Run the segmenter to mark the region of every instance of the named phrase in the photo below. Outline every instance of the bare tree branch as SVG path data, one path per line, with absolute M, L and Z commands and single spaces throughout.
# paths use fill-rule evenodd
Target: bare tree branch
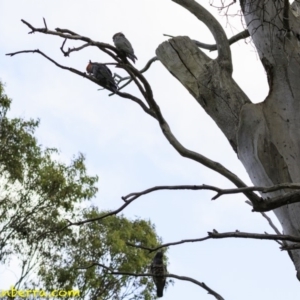
M 145 195 L 155 191 L 162 190 L 211 190 L 217 192 L 217 195 L 212 198 L 212 201 L 223 195 L 227 194 L 246 193 L 246 192 L 261 191 L 262 193 L 266 193 L 277 190 L 290 188 L 291 189 L 300 189 L 300 184 L 290 183 L 284 183 L 276 185 L 269 187 L 254 187 L 256 186 L 239 188 L 229 189 L 223 189 L 213 186 L 202 184 L 204 185 L 186 185 L 164 186 L 156 186 L 140 192 L 134 192 L 122 197 L 124 201 L 134 200 L 143 195 Z M 275 198 L 269 199 L 270 198 L 264 199 L 256 195 L 258 197 L 258 201 L 254 200 L 253 211 L 261 212 L 269 211 L 287 204 L 293 203 L 300 202 L 300 191 L 295 193 L 291 193 L 284 196 L 280 196 Z
M 92 81 L 96 83 L 98 82 L 92 77 L 88 75 L 84 72 L 81 72 L 73 68 L 67 67 L 60 64 L 55 61 L 38 49 L 35 50 L 25 50 L 12 53 L 7 53 L 6 55 L 11 57 L 18 54 L 25 53 L 37 53 L 43 56 L 47 59 L 53 63 L 58 67 L 69 71 L 81 76 L 87 78 Z
M 205 236 L 207 237 L 196 239 L 185 239 L 180 241 L 174 242 L 166 243 L 154 248 L 150 248 L 145 246 L 132 244 L 128 242 L 127 241 L 126 245 L 133 247 L 139 248 L 144 250 L 148 250 L 150 254 L 151 253 L 161 249 L 171 246 L 178 245 L 182 244 L 187 243 L 201 242 L 212 238 L 209 236 Z
M 62 33 L 66 33 L 71 35 L 78 36 L 78 34 L 68 29 L 64 29 L 56 28 L 55 30 L 58 32 Z
M 248 238 L 252 239 L 273 240 L 278 240 L 296 242 L 300 243 L 300 237 L 298 237 L 287 235 L 279 234 L 281 235 L 269 234 L 250 233 L 235 231 L 237 232 L 231 232 L 219 233 L 215 230 L 212 232 L 208 232 L 209 236 L 214 239 L 230 238 L 234 237 L 235 238 Z
M 175 242 L 166 243 L 154 248 L 146 247 L 148 246 L 138 245 L 129 243 L 125 243 L 129 246 L 149 251 L 149 253 L 171 246 L 187 243 L 201 242 L 207 240 L 211 239 L 234 238 L 247 238 L 251 239 L 272 240 L 277 241 L 277 240 L 293 242 L 300 243 L 300 237 L 293 236 L 280 234 L 264 234 L 254 233 L 240 232 L 240 231 L 220 233 L 214 229 L 212 232 L 208 232 L 208 236 L 202 238 L 194 239 L 187 239 Z M 285 245 L 280 248 L 283 250 L 289 250 L 285 249 Z
M 130 203 L 134 201 L 135 199 L 128 201 L 120 207 L 118 209 L 114 210 L 102 215 L 102 216 L 84 220 L 76 222 L 71 222 L 71 221 L 67 219 L 67 220 L 69 224 L 65 226 L 62 228 L 57 228 L 53 230 L 52 230 L 48 232 L 58 231 L 62 231 L 71 226 L 78 226 L 89 223 L 97 221 L 99 221 L 110 216 L 116 215 L 127 207 Z
M 130 83 L 131 83 L 133 79 L 130 76 L 122 77 L 116 74 L 114 75 L 119 78 L 118 83 L 118 84 L 123 81 L 126 80 L 128 80 L 123 86 L 119 87 L 119 90 L 123 89 L 125 87 Z M 153 62 L 157 61 L 159 59 L 156 56 L 154 57 L 148 61 L 144 68 L 139 71 L 140 73 L 144 73 L 145 72 L 149 69 Z
M 247 29 L 235 35 L 228 40 L 229 45 L 231 45 L 236 42 L 242 39 L 244 39 L 250 37 L 250 34 L 248 30 Z M 207 44 L 200 42 L 196 40 L 193 40 L 198 47 L 208 50 L 213 51 L 217 50 L 217 45 L 215 44 Z M 173 38 L 175 37 L 170 35 L 164 34 L 162 35 Z
M 52 31 L 47 29 L 48 28 L 36 28 L 31 25 L 31 24 L 24 20 L 20 20 L 25 24 L 32 30 L 29 34 L 35 33 L 36 32 L 40 32 L 46 34 L 53 35 L 68 39 L 75 40 L 79 40 L 84 41 L 90 44 L 90 46 L 95 46 L 110 56 L 118 62 L 121 62 L 120 58 L 115 54 L 119 54 L 119 52 L 116 48 L 109 44 L 94 41 L 87 37 L 79 35 L 69 30 L 65 29 L 61 29 L 57 28 L 56 31 Z
M 89 43 L 87 43 L 81 46 L 76 48 L 74 46 L 71 50 L 71 48 L 68 48 L 68 51 L 64 51 L 64 49 L 63 48 L 67 40 L 67 38 L 66 38 L 63 43 L 60 49 L 61 49 L 61 50 L 64 55 L 64 56 L 69 57 L 70 53 L 75 51 L 79 51 L 89 46 L 91 46 L 91 44 Z

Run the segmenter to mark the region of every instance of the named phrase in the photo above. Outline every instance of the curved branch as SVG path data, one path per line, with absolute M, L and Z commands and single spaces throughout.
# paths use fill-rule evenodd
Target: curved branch
M 118 82 L 118 84 L 123 81 L 126 80 L 128 80 L 125 84 L 120 87 L 119 86 L 119 90 L 123 89 L 125 87 L 133 81 L 132 77 L 128 76 L 124 77 L 122 77 L 116 74 L 118 78 L 120 78 Z M 144 68 L 139 71 L 140 73 L 144 73 L 145 72 L 149 69 L 153 62 L 157 61 L 159 59 L 156 56 L 154 57 L 148 61 Z M 112 95 L 111 93 L 110 95 Z
M 69 57 L 70 53 L 75 51 L 79 51 L 89 46 L 91 46 L 91 44 L 89 43 L 83 44 L 83 45 L 79 47 L 68 48 L 68 51 L 64 51 L 64 49 L 63 48 L 67 40 L 67 38 L 66 38 L 63 43 L 60 49 L 61 49 L 61 50 L 65 57 Z
M 250 37 L 250 34 L 248 30 L 247 29 L 231 37 L 228 41 L 229 45 L 231 45 L 240 40 L 243 39 Z M 207 44 L 200 42 L 196 40 L 191 40 L 199 47 L 208 50 L 213 51 L 217 50 L 217 44 Z M 165 36 L 169 37 L 174 38 L 174 36 L 163 34 Z
M 217 45 L 218 55 L 217 62 L 221 65 L 226 69 L 232 74 L 233 69 L 231 56 L 231 52 L 227 38 L 224 30 L 218 21 L 202 6 L 194 0 L 171 0 L 174 2 L 187 9 L 206 25 L 211 32 L 215 39 Z
M 221 190 L 221 189 L 217 187 L 206 185 L 202 184 L 204 185 L 184 185 L 164 186 L 156 186 L 145 190 L 140 192 L 134 192 L 122 197 L 123 200 L 126 201 L 130 200 L 135 199 L 143 195 L 145 195 L 155 191 L 164 190 L 210 190 L 218 192 L 222 191 Z
M 132 69 L 130 65 L 126 64 L 119 64 L 118 67 L 122 68 L 127 71 L 127 72 L 131 77 L 132 81 L 133 80 L 140 91 L 144 98 L 147 98 L 147 94 L 144 88 L 137 79 L 132 71 Z
M 157 61 L 159 59 L 156 56 L 152 58 L 146 63 L 145 67 L 140 70 L 139 69 L 139 73 L 143 73 L 149 69 L 153 62 Z M 125 76 L 127 77 L 118 77 L 121 79 L 117 82 L 119 83 L 125 80 L 128 80 L 128 78 L 131 82 L 132 80 L 130 76 Z
M 145 103 L 140 99 L 132 95 L 127 93 L 121 92 L 118 91 L 116 94 L 124 98 L 126 98 L 131 100 L 139 105 L 145 112 L 151 116 L 156 119 L 155 113 L 145 105 Z M 112 95 L 114 95 L 113 94 L 109 94 Z
M 97 217 L 80 221 L 76 222 L 72 222 L 68 220 L 66 220 L 70 223 L 64 227 L 58 230 L 61 231 L 62 231 L 67 228 L 71 226 L 78 226 L 89 223 L 97 221 L 99 221 L 110 216 L 116 215 L 127 207 L 130 203 L 134 201 L 135 199 L 125 202 L 122 206 L 115 210 L 109 212 L 99 217 Z

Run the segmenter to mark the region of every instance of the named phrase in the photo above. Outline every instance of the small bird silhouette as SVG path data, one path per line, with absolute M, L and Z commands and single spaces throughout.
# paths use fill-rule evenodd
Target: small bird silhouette
M 120 32 L 121 33 L 118 33 L 114 34 L 113 39 L 114 44 L 117 49 L 121 51 L 121 53 L 130 59 L 135 63 L 135 60 L 137 60 L 137 58 L 134 53 L 134 51 L 131 44 L 127 39 L 124 34 Z
M 163 254 L 160 250 L 159 252 L 157 252 L 152 261 L 150 269 L 152 274 L 154 275 L 153 278 L 153 280 L 156 286 L 157 290 L 157 297 L 163 297 L 163 292 L 165 285 L 166 281 L 166 277 L 164 276 L 167 272 L 166 267 L 163 262 Z
M 110 70 L 106 65 L 99 63 L 92 63 L 91 60 L 86 68 L 86 69 L 89 74 L 92 74 L 93 77 L 99 81 L 100 85 L 107 89 L 111 90 L 114 92 L 118 91 L 117 90 L 117 86 L 112 76 L 112 72 Z

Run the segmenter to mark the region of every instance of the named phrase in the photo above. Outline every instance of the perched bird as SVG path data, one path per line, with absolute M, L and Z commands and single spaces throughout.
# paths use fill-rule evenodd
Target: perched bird
M 166 281 L 166 277 L 164 276 L 167 272 L 165 265 L 163 263 L 163 253 L 160 251 L 156 253 L 155 257 L 154 257 L 150 268 L 151 272 L 154 276 L 153 275 L 153 280 L 156 286 L 157 290 L 157 297 L 163 297 L 163 292 Z
M 86 68 L 86 69 L 89 74 L 92 74 L 93 77 L 98 80 L 101 85 L 102 86 L 107 89 L 109 89 L 116 93 L 117 89 L 117 86 L 113 78 L 112 73 L 109 68 L 105 65 L 100 63 L 92 63 L 91 60 Z
M 130 59 L 135 63 L 135 60 L 137 60 L 137 58 L 134 53 L 134 51 L 131 44 L 127 39 L 123 33 L 115 33 L 113 37 L 113 41 L 116 48 L 122 52 L 122 54 L 123 54 Z

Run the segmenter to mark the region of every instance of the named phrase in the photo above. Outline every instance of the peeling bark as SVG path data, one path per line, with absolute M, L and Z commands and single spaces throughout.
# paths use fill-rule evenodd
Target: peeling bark
M 241 0 L 240 2 L 249 32 L 256 47 L 262 63 L 266 71 L 270 90 L 268 95 L 264 102 L 257 104 L 252 103 L 231 77 L 231 71 L 223 63 L 219 52 L 218 58 L 214 60 L 205 55 L 188 37 L 177 37 L 161 44 L 156 51 L 157 56 L 163 64 L 185 87 L 217 124 L 229 141 L 248 173 L 254 185 L 261 186 L 270 186 L 281 183 L 300 183 L 300 48 L 300 20 L 297 3 L 293 7 L 293 12 L 287 0 Z M 294 203 L 273 210 L 281 223 L 284 234 L 300 237 L 300 203 Z M 188 9 L 207 25 L 212 32 L 210 27 L 195 11 L 203 8 L 194 6 L 191 8 L 189 0 L 172 0 Z M 297 273 L 297 278 L 300 278 L 300 250 L 292 250 L 292 257 Z M 288 194 L 290 191 L 285 189 L 261 195 L 265 198 L 272 198 Z M 218 50 L 227 49 L 223 38 L 216 38 L 220 33 L 214 24 L 214 34 L 217 44 L 224 43 L 218 46 Z

